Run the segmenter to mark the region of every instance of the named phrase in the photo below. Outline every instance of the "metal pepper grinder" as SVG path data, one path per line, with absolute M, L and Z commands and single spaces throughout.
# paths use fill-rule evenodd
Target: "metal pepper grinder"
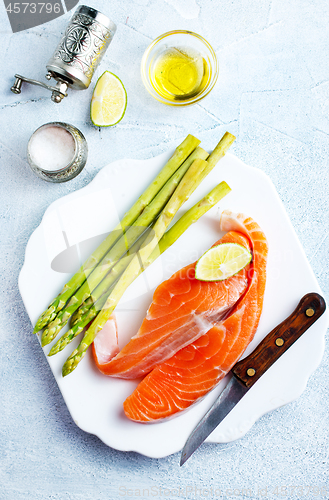
M 46 88 L 52 92 L 51 99 L 58 104 L 67 95 L 66 91 L 68 87 L 77 90 L 82 90 L 88 88 L 94 72 L 101 60 L 116 31 L 116 25 L 106 16 L 91 7 L 85 6 L 80 6 L 73 16 L 53 55 L 48 62 L 46 67 L 48 71 L 45 79 L 50 80 L 53 78 L 57 82 L 54 86 L 16 74 L 15 76 L 16 80 L 10 90 L 16 94 L 20 94 L 23 81 L 28 83 Z

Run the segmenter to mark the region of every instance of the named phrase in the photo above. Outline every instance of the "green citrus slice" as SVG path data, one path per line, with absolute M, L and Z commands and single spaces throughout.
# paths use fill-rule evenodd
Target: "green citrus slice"
M 195 275 L 196 279 L 204 281 L 222 281 L 236 274 L 250 262 L 252 258 L 251 252 L 247 248 L 235 243 L 222 243 L 211 248 L 201 256 L 196 265 L 195 270 Z
M 99 127 L 112 126 L 118 123 L 124 116 L 127 104 L 127 96 L 126 91 L 120 79 L 115 75 L 109 71 L 105 71 L 98 80 L 95 86 L 91 101 L 90 114 L 92 123 Z

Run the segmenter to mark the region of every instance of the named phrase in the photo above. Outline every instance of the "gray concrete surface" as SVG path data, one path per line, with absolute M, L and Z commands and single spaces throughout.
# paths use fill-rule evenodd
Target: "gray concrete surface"
M 0 121 L 1 312 L 0 319 L 0 500 L 109 500 L 123 498 L 164 498 L 287 499 L 329 499 L 328 449 L 328 355 L 326 351 L 321 365 L 310 379 L 306 390 L 298 400 L 262 418 L 243 439 L 224 445 L 205 444 L 181 470 L 178 454 L 161 459 L 150 459 L 134 453 L 124 453 L 108 448 L 94 436 L 84 433 L 72 421 L 36 338 L 31 335 L 31 325 L 19 294 L 17 283 L 27 241 L 51 202 L 86 185 L 105 164 L 123 157 L 147 158 L 165 151 L 188 133 L 196 134 L 209 149 L 227 129 L 238 137 L 231 151 L 245 162 L 266 172 L 272 179 L 285 206 L 324 293 L 328 298 L 329 198 L 329 129 L 328 2 L 324 0 L 238 0 L 230 2 L 207 0 L 156 0 L 119 1 L 91 0 L 87 3 L 108 14 L 118 25 L 118 31 L 97 72 L 97 78 L 106 68 L 120 76 L 128 91 L 128 106 L 124 120 L 114 128 L 99 130 L 89 122 L 89 106 L 92 88 L 80 93 L 74 91 L 59 107 L 51 102 L 46 90 L 27 86 L 19 97 L 9 91 L 15 72 L 43 80 L 46 64 L 72 13 L 42 26 L 12 34 L 3 4 L 0 5 L 1 68 Z M 139 70 L 142 54 L 152 39 L 164 32 L 178 28 L 191 30 L 203 35 L 216 49 L 220 67 L 219 80 L 213 92 L 198 105 L 178 110 L 158 103 L 144 90 Z M 37 178 L 29 169 L 26 159 L 26 146 L 31 133 L 42 124 L 52 120 L 68 121 L 82 130 L 88 141 L 90 154 L 86 168 L 76 179 L 64 184 L 52 185 Z

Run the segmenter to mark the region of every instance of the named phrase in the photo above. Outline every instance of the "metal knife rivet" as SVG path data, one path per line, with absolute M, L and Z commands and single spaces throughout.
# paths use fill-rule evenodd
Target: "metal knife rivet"
M 308 308 L 305 313 L 307 315 L 305 316 L 311 317 L 315 314 L 315 310 L 311 308 Z
M 255 375 L 256 371 L 255 369 L 251 368 L 250 367 L 247 371 L 247 375 L 251 377 Z
M 284 340 L 281 338 L 277 338 L 275 342 L 276 345 L 280 347 L 281 346 L 284 344 Z

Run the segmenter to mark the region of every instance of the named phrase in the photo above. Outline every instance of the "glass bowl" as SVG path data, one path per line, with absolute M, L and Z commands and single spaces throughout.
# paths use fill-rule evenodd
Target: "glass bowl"
M 184 106 L 196 103 L 205 97 L 213 88 L 217 80 L 218 74 L 218 65 L 216 55 L 210 44 L 201 36 L 193 32 L 182 30 L 177 30 L 165 33 L 154 40 L 145 51 L 141 63 L 141 74 L 144 85 L 150 94 L 159 101 L 165 104 L 175 106 Z M 196 62 L 195 67 L 202 72 L 201 80 L 202 84 L 189 91 L 182 90 L 182 86 L 178 87 L 178 94 L 172 92 L 173 87 L 172 82 L 176 83 L 177 81 L 169 78 L 165 81 L 162 75 L 175 75 L 175 72 L 167 73 L 173 69 L 172 62 L 170 69 L 168 64 L 166 69 L 166 56 L 168 62 L 170 57 L 175 57 L 175 53 L 182 60 L 186 61 L 183 65 L 188 69 L 189 61 Z M 177 68 L 177 56 L 175 63 Z M 181 83 L 185 85 L 187 80 Z

